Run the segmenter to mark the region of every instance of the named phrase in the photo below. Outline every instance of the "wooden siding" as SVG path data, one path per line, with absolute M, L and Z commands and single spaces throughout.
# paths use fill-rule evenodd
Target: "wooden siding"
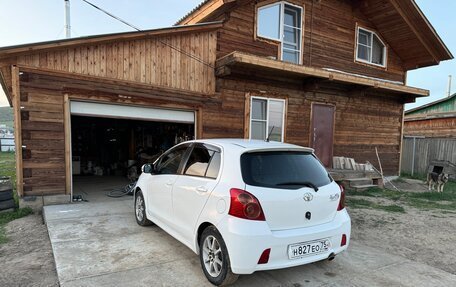
M 107 78 L 123 80 L 204 93 L 209 94 L 214 92 L 215 78 L 213 70 L 216 54 L 216 32 L 211 32 L 190 33 L 133 40 L 80 46 L 23 55 L 17 57 L 17 64 L 34 67 Z M 193 58 L 198 57 L 201 61 L 197 61 Z
M 353 92 L 348 86 L 331 82 L 322 83 L 317 89 L 303 86 L 302 81 L 290 80 L 279 81 L 259 78 L 254 80 L 246 75 L 237 75 L 217 80 L 218 92 L 211 96 L 194 93 L 174 91 L 165 91 L 142 85 L 126 82 L 122 83 L 88 76 L 76 77 L 69 73 L 54 74 L 41 71 L 23 71 L 20 82 L 21 100 L 20 105 L 24 107 L 21 112 L 23 155 L 24 195 L 63 194 L 67 192 L 65 170 L 65 131 L 64 104 L 65 94 L 71 100 L 80 100 L 168 108 L 190 109 L 198 112 L 198 136 L 205 138 L 235 138 L 244 137 L 245 127 L 248 123 L 246 116 L 246 95 L 262 95 L 287 99 L 286 134 L 286 142 L 309 146 L 310 118 L 311 104 L 315 102 L 332 104 L 336 106 L 336 122 L 334 144 L 334 155 L 341 155 L 353 157 L 359 162 L 370 161 L 376 166 L 375 147 L 378 147 L 384 168 L 387 174 L 394 174 L 398 171 L 402 107 L 400 100 L 374 91 L 369 94 Z
M 269 97 L 287 98 L 288 102 L 286 120 L 286 141 L 300 145 L 309 146 L 310 142 L 310 129 L 311 103 L 318 103 L 333 104 L 336 108 L 336 121 L 334 139 L 334 156 L 354 157 L 357 162 L 363 163 L 368 160 L 377 167 L 378 163 L 375 153 L 375 147 L 378 148 L 385 173 L 391 175 L 398 173 L 399 167 L 403 104 L 400 99 L 388 96 L 388 94 L 353 92 L 343 85 L 328 82 L 315 90 L 303 87 L 302 81 L 275 82 L 271 79 L 257 80 L 245 80 L 251 78 L 247 74 L 232 75 L 229 79 L 218 79 L 217 86 L 220 93 L 222 105 L 218 111 L 216 107 L 203 114 L 203 137 L 242 137 L 244 133 L 244 127 L 248 123 L 245 116 L 245 102 L 246 94 L 255 95 L 255 93 Z
M 65 153 L 64 101 L 66 96 L 71 100 L 80 100 L 155 107 L 185 109 L 199 111 L 213 115 L 211 109 L 220 110 L 221 104 L 217 96 L 211 97 L 197 93 L 192 93 L 176 90 L 162 90 L 153 88 L 146 85 L 134 85 L 126 82 L 122 83 L 98 79 L 94 77 L 74 77 L 70 74 L 52 75 L 50 73 L 37 71 L 37 74 L 26 72 L 21 76 L 20 87 L 21 95 L 20 104 L 23 108 L 21 114 L 23 152 L 24 196 L 63 194 L 67 193 Z M 211 117 L 211 122 L 220 126 L 221 118 L 215 119 Z
M 441 113 L 452 113 L 450 112 L 456 113 L 456 94 L 451 97 L 446 99 L 439 100 L 439 102 L 433 103 L 428 104 L 422 107 L 417 108 L 412 111 L 406 113 L 407 117 L 413 117 L 423 115 Z
M 443 118 L 420 119 L 414 120 L 406 120 L 404 124 L 404 136 L 421 136 L 428 137 L 451 138 L 456 138 L 456 113 L 453 117 Z
M 330 68 L 352 73 L 395 81 L 405 82 L 405 70 L 401 61 L 393 49 L 388 47 L 388 57 L 387 68 L 376 67 L 371 65 L 355 62 L 355 32 L 357 25 L 376 31 L 375 27 L 361 11 L 353 7 L 352 1 L 346 0 L 330 0 L 317 2 L 310 0 L 291 0 L 287 2 L 303 6 L 305 12 L 303 48 L 303 65 L 322 68 Z M 239 51 L 267 57 L 278 57 L 279 47 L 277 43 L 256 39 L 255 32 L 256 4 L 251 1 L 249 3 L 241 5 L 229 12 L 229 16 L 221 15 L 218 19 L 228 18 L 223 27 L 218 33 L 217 54 L 218 58 L 235 51 Z M 268 3 L 272 1 L 257 1 L 261 6 L 261 2 Z

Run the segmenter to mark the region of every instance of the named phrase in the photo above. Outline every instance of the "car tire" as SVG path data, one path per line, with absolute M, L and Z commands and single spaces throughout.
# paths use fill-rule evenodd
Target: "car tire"
M 0 192 L 0 201 L 4 201 L 9 200 L 14 198 L 13 195 L 13 194 L 12 190 L 8 190 L 10 191 Z
M 12 199 L 4 201 L 0 201 L 0 211 L 12 209 L 16 208 L 16 205 L 14 200 Z
M 200 239 L 199 246 L 200 250 L 199 254 L 201 266 L 206 277 L 211 283 L 217 286 L 226 286 L 232 284 L 238 279 L 239 275 L 232 273 L 228 252 L 222 236 L 214 226 L 208 226 L 203 232 Z
M 136 192 L 134 208 L 135 210 L 135 216 L 137 224 L 141 226 L 148 226 L 152 224 L 152 222 L 147 219 L 146 214 L 146 209 L 144 197 L 141 191 L 140 190 Z

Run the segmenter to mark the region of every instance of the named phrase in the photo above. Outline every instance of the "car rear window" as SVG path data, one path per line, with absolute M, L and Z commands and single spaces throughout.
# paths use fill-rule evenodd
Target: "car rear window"
M 246 153 L 241 156 L 241 169 L 244 182 L 249 185 L 274 188 L 291 189 L 295 189 L 303 187 L 302 183 L 309 182 L 317 187 L 324 186 L 332 182 L 332 180 L 325 168 L 313 154 L 308 152 L 292 151 L 274 151 L 272 152 L 258 152 Z

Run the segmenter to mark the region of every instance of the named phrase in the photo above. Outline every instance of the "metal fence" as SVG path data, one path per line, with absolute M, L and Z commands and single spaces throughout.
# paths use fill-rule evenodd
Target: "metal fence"
M 403 142 L 401 169 L 402 173 L 415 174 L 426 174 L 429 163 L 433 160 L 445 160 L 456 164 L 456 139 L 450 138 L 429 138 L 419 137 L 405 136 Z
M 0 152 L 6 152 L 15 151 L 15 147 L 14 138 L 0 138 Z

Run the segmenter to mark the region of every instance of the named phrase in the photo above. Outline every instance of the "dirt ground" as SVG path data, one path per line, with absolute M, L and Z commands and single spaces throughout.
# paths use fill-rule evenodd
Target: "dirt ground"
M 53 255 L 46 227 L 43 223 L 41 215 L 34 214 L 8 223 L 5 228 L 8 239 L 8 243 L 0 245 L 0 286 L 59 286 L 54 261 Z
M 352 239 L 371 247 L 378 247 L 390 253 L 402 256 L 408 259 L 420 262 L 451 273 L 456 275 L 456 261 L 454 249 L 456 245 L 456 211 L 429 208 L 419 209 L 409 206 L 403 202 L 390 200 L 385 198 L 376 198 L 368 197 L 369 200 L 382 205 L 399 205 L 405 209 L 405 213 L 398 213 L 372 209 L 348 208 L 352 221 Z M 422 180 L 404 179 L 392 183 L 403 192 L 413 192 L 417 193 L 428 192 L 428 188 Z M 390 184 L 386 184 L 387 189 L 394 189 Z M 454 190 L 447 192 L 455 192 Z
M 422 180 L 412 179 L 404 179 L 401 181 L 393 181 L 392 183 L 387 181 L 384 186 L 389 189 L 394 190 L 397 188 L 402 191 L 411 192 L 428 192 L 428 186 L 426 186 Z
M 404 204 L 405 213 L 384 211 L 372 208 L 348 208 L 352 219 L 352 241 L 360 243 L 393 254 L 401 256 L 411 260 L 420 262 L 451 273 L 456 275 L 456 261 L 454 251 L 454 247 L 456 243 L 456 212 L 432 209 L 428 210 L 417 209 Z M 55 269 L 53 255 L 45 225 L 43 225 L 41 216 L 35 214 L 14 221 L 5 226 L 9 242 L 0 246 L 0 286 L 58 286 L 58 281 Z M 383 198 L 368 198 L 379 204 L 398 204 L 398 202 Z M 415 186 L 413 190 L 417 191 Z
M 379 248 L 388 252 L 394 254 L 438 268 L 456 275 L 456 260 L 454 250 L 456 242 L 456 214 L 445 214 L 438 211 L 424 211 L 413 208 L 404 207 L 407 213 L 391 213 L 379 210 L 369 209 L 349 209 L 352 220 L 352 240 L 356 241 L 371 247 Z

